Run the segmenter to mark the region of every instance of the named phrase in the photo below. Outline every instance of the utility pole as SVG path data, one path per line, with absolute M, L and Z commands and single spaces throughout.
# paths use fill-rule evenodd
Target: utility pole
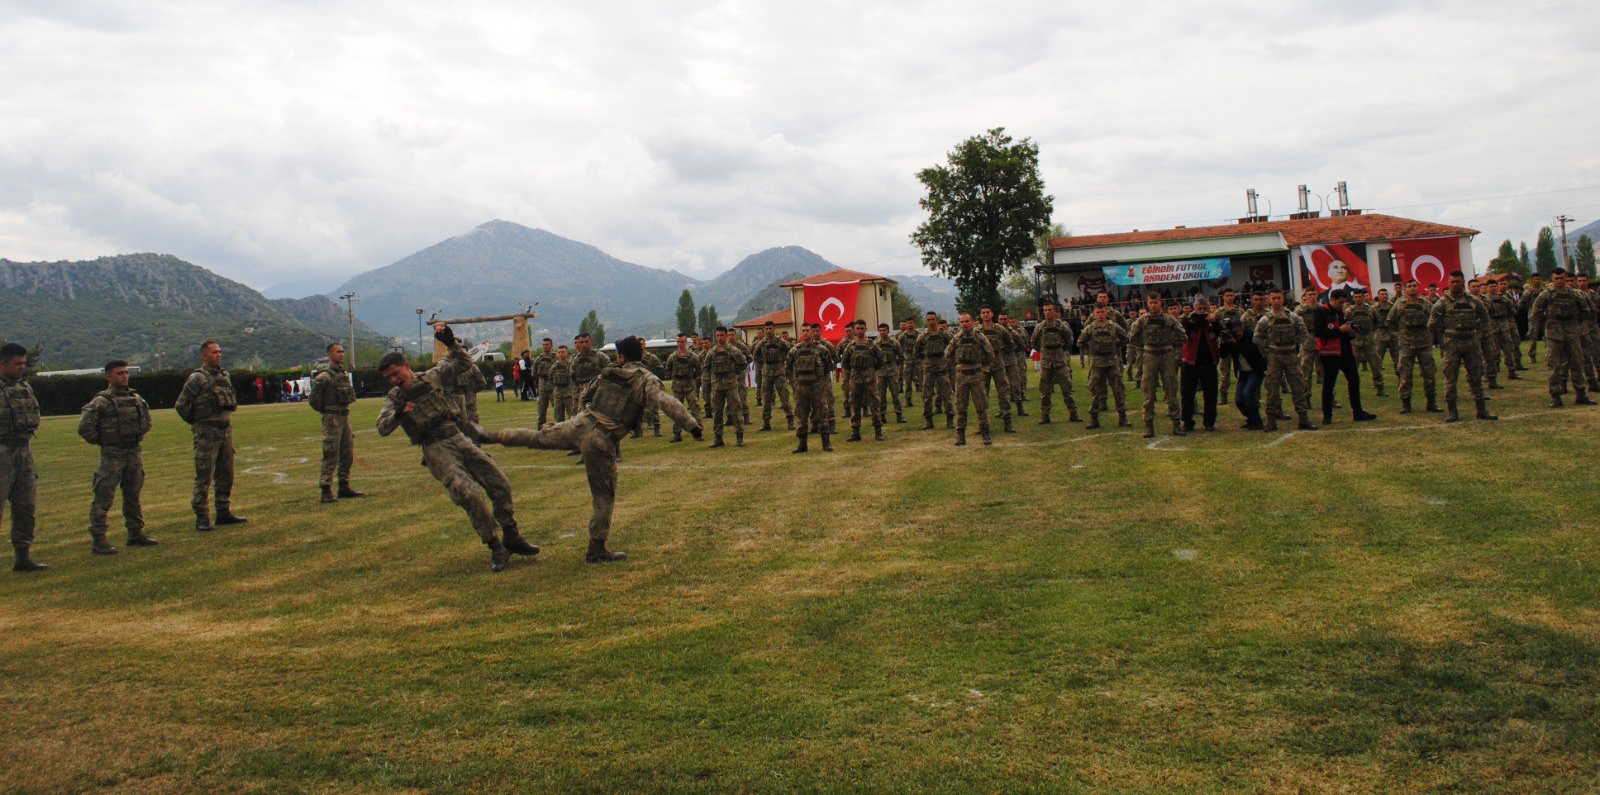
M 157 321 L 153 323 L 156 331 L 156 371 L 162 370 L 162 330 L 166 323 L 162 321 Z
M 353 331 L 353 304 L 356 297 L 356 293 L 352 291 L 341 295 L 340 298 L 346 301 L 347 305 L 347 313 L 349 340 L 348 350 L 349 358 L 349 370 L 354 371 L 356 368 L 356 354 L 355 341 Z
M 1566 224 L 1573 219 L 1563 214 L 1554 219 L 1560 224 L 1561 229 L 1562 251 L 1562 267 L 1570 271 L 1569 253 Z
M 420 308 L 415 310 L 418 318 L 418 329 L 419 355 L 425 350 L 425 340 L 423 336 L 423 323 L 422 316 L 426 310 Z

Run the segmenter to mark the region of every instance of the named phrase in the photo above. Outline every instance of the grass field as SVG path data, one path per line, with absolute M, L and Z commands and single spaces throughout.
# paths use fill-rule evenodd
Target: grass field
M 317 418 L 303 405 L 249 407 L 238 414 L 236 509 L 253 521 L 206 535 L 191 530 L 188 429 L 166 410 L 147 444 L 146 516 L 161 546 L 94 558 L 84 531 L 95 452 L 73 435 L 74 418 L 48 418 L 34 446 L 41 474 L 38 556 L 51 571 L 0 577 L 0 793 L 1055 792 L 1114 793 L 1588 793 L 1600 788 L 1600 516 L 1594 449 L 1600 409 L 1545 409 L 1543 365 L 1494 396 L 1502 421 L 1443 425 L 1438 415 L 1397 416 L 1397 399 L 1369 399 L 1380 422 L 1293 434 L 1240 433 L 1234 409 L 1222 408 L 1224 433 L 1144 441 L 1135 430 L 1022 421 L 992 447 L 952 448 L 952 433 L 889 426 L 890 440 L 791 457 L 792 433 L 749 433 L 745 449 L 713 450 L 651 438 L 627 441 L 613 541 L 631 560 L 606 567 L 582 563 L 589 501 L 582 470 L 561 454 L 491 448 L 515 485 L 522 530 L 545 553 L 491 575 L 485 550 L 403 440 L 371 432 L 378 401 L 357 404 L 357 485 L 369 499 L 317 504 Z M 497 403 L 485 392 L 487 426 L 530 425 L 532 403 Z

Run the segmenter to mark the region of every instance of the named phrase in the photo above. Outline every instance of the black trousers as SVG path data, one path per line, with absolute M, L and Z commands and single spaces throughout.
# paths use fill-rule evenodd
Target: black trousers
M 1346 378 L 1349 401 L 1353 416 L 1364 414 L 1361 403 L 1359 370 L 1357 360 L 1353 357 L 1337 356 L 1320 357 L 1322 370 L 1321 404 L 1324 421 L 1331 421 L 1333 414 L 1335 379 L 1341 372 Z
M 1180 415 L 1187 428 L 1193 428 L 1197 388 L 1203 391 L 1203 411 L 1202 418 L 1204 427 L 1210 428 L 1215 426 L 1218 391 L 1218 371 L 1215 361 L 1196 365 L 1181 364 L 1180 384 L 1181 404 Z

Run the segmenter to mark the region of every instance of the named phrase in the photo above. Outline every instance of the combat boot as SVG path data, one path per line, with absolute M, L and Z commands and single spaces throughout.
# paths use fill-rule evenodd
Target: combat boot
M 1448 411 L 1445 420 L 1446 423 L 1453 423 L 1459 421 L 1458 407 L 1456 399 L 1447 399 L 1446 404 Z
M 1025 406 L 1023 401 L 1016 401 L 1016 408 L 1017 406 L 1016 416 L 1029 416 L 1025 410 Z
M 496 572 L 502 571 L 508 566 L 510 558 L 510 553 L 498 538 L 492 538 L 484 542 L 491 552 L 491 571 Z
M 1429 413 L 1441 413 L 1443 410 L 1438 405 L 1435 394 L 1428 394 L 1426 400 L 1425 411 Z
M 146 547 L 159 545 L 158 541 L 146 535 L 142 531 L 130 530 L 128 534 L 126 545 L 132 547 Z
M 1498 381 L 1498 376 L 1490 376 L 1488 379 L 1488 388 L 1497 390 L 1502 388 Z
M 770 431 L 772 430 L 770 422 L 770 418 L 764 418 L 763 423 L 759 431 Z
M 1042 413 L 1038 425 L 1047 425 L 1051 424 L 1051 419 L 1048 413 Z
M 681 429 L 675 427 L 672 438 L 669 441 L 669 443 L 680 443 L 683 441 Z
M 197 532 L 210 532 L 215 529 L 211 522 L 208 514 L 202 513 L 196 513 L 195 528 Z
M 364 493 L 357 492 L 351 488 L 349 480 L 340 481 L 336 496 L 341 499 L 358 498 L 365 497 Z
M 118 549 L 109 543 L 103 535 L 92 537 L 91 553 L 97 555 L 113 555 L 118 553 Z
M 1480 399 L 1476 401 L 1476 418 L 1480 420 L 1499 420 L 1498 416 L 1489 412 L 1486 400 Z
M 216 514 L 216 525 L 222 525 L 241 524 L 250 521 L 246 518 L 233 514 L 230 509 L 218 507 Z
M 1090 420 L 1086 426 L 1086 430 L 1094 430 L 1100 428 L 1097 412 L 1091 412 L 1089 416 Z
M 896 424 L 904 424 L 904 420 L 901 411 L 896 410 Z
M 1180 422 L 1174 421 L 1172 424 L 1172 435 L 1180 437 L 1187 435 L 1187 431 Z
M 31 559 L 30 547 L 14 545 L 15 559 L 13 572 L 26 573 L 49 569 L 47 565 Z
M 993 443 L 991 434 L 988 431 L 980 430 L 980 434 L 984 446 L 992 446 Z
M 886 441 L 881 424 L 874 424 L 875 441 L 881 442 Z
M 1008 433 L 1016 433 L 1012 418 L 1008 416 L 1003 419 L 1003 432 Z
M 725 446 L 722 434 L 718 433 L 714 435 L 713 442 L 708 449 L 720 448 Z
M 334 495 L 331 486 L 325 485 L 320 487 L 320 503 L 333 503 L 337 501 L 337 499 Z
M 1272 414 L 1268 414 L 1261 429 L 1266 432 L 1277 432 L 1277 417 Z
M 1387 397 L 1386 390 L 1382 387 L 1377 387 L 1376 392 L 1377 397 Z
M 1401 398 L 1401 407 L 1399 411 L 1400 414 L 1408 414 L 1412 413 L 1412 406 L 1410 398 Z
M 540 548 L 529 543 L 522 537 L 516 525 L 512 524 L 502 528 L 502 543 L 506 550 L 515 554 L 527 556 L 538 555 Z
M 643 434 L 642 426 L 636 426 L 633 430 L 631 434 L 631 438 L 642 438 Z
M 1318 430 L 1318 426 L 1312 423 L 1305 412 L 1298 412 L 1298 423 L 1297 427 L 1299 430 L 1312 431 Z
M 925 415 L 925 423 L 922 430 L 929 430 L 934 429 L 935 426 L 931 415 Z
M 797 435 L 798 437 L 798 443 L 796 448 L 791 452 L 795 454 L 804 453 L 808 452 L 808 434 L 802 433 Z
M 831 444 L 831 434 L 826 432 L 822 433 L 822 448 L 824 452 L 833 452 L 833 448 Z
M 852 428 L 851 435 L 846 440 L 846 442 L 858 442 L 862 439 L 859 425 Z
M 659 423 L 652 426 L 653 436 L 655 438 L 660 438 L 662 435 Z
M 1118 411 L 1118 427 L 1133 427 L 1131 422 L 1128 420 L 1126 411 Z
M 956 437 L 955 446 L 966 446 L 965 429 L 956 429 Z
M 953 429 L 955 426 L 953 415 L 953 413 L 946 413 L 946 429 Z
M 787 430 L 795 430 L 795 422 L 792 414 L 786 418 L 787 426 Z
M 1155 436 L 1153 421 L 1147 421 L 1145 424 L 1145 431 L 1143 438 L 1149 439 Z
M 743 447 L 744 445 L 743 430 L 736 430 L 736 447 Z
M 1523 380 L 1521 376 L 1518 373 L 1520 368 L 1512 368 L 1508 371 L 1507 380 Z
M 1563 405 L 1561 397 L 1559 394 L 1551 394 L 1549 408 L 1561 408 Z
M 1589 398 L 1587 392 L 1579 391 L 1576 395 L 1574 402 L 1575 405 L 1584 405 L 1588 406 L 1597 405 L 1596 401 Z
M 586 563 L 599 563 L 616 562 L 626 560 L 627 556 L 625 552 L 608 550 L 604 540 L 591 539 L 585 557 Z
M 1077 423 L 1082 421 L 1082 418 L 1076 408 L 1069 409 L 1069 422 Z

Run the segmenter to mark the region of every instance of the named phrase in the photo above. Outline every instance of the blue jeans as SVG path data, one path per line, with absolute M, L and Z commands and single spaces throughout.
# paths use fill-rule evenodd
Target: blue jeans
M 1263 423 L 1260 411 L 1260 393 L 1264 378 L 1264 373 L 1258 369 L 1240 374 L 1237 384 L 1235 398 L 1235 404 L 1248 422 L 1254 425 L 1259 425 Z

